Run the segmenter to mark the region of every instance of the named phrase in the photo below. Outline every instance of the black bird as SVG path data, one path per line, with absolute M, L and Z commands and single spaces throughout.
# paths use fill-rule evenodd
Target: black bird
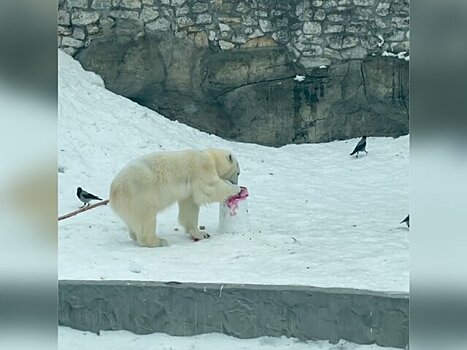
M 358 154 L 359 152 L 363 152 L 368 153 L 365 148 L 366 148 L 366 140 L 367 136 L 363 136 L 361 140 L 358 142 L 353 151 L 350 155 L 354 155 L 356 152 L 356 156 L 358 159 Z
M 87 205 L 89 205 L 89 202 L 92 200 L 102 200 L 102 199 L 94 195 L 83 190 L 81 189 L 83 188 L 79 187 L 77 189 L 77 195 L 80 200 L 84 203 L 82 207 L 80 208 L 82 208 Z
M 407 217 L 399 223 L 406 223 L 408 228 L 409 227 L 410 227 L 409 219 L 409 215 L 407 215 Z

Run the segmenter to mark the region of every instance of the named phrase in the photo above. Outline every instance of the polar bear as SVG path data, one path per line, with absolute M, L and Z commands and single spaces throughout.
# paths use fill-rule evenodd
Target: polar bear
M 193 239 L 201 239 L 210 237 L 208 233 L 198 229 L 198 220 L 200 206 L 215 202 L 223 202 L 229 197 L 239 193 L 241 189 L 237 184 L 240 172 L 238 162 L 231 152 L 219 149 L 205 149 L 150 153 L 134 160 L 121 169 L 113 180 L 110 189 L 110 204 L 113 210 L 126 224 L 129 230 L 130 237 L 140 245 L 146 247 L 155 247 L 167 245 L 167 241 L 156 236 L 156 215 L 177 201 L 179 208 L 179 223 Z

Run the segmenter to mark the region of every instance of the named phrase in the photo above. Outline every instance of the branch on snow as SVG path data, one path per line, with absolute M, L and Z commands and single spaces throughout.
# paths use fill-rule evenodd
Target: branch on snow
M 107 205 L 109 202 L 108 198 L 107 200 L 105 200 L 89 206 L 81 208 L 70 213 L 58 217 L 58 221 L 74 216 L 80 213 L 103 205 Z

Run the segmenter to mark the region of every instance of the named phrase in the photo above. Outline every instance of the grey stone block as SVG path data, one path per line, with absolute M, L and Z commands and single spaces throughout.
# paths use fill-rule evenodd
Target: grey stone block
M 90 12 L 78 11 L 72 13 L 71 20 L 72 24 L 78 26 L 92 24 L 98 21 L 100 15 L 96 12 Z
M 71 37 L 63 37 L 61 43 L 62 46 L 67 46 L 75 48 L 80 48 L 84 46 L 84 42 L 75 38 Z
M 60 325 L 95 332 L 103 330 L 128 330 L 137 334 L 161 332 L 177 336 L 188 336 L 205 333 L 218 332 L 241 338 L 248 338 L 264 336 L 280 336 L 295 337 L 301 340 L 320 339 L 334 341 L 342 339 L 361 344 L 373 344 L 402 348 L 408 344 L 408 295 L 401 293 L 386 293 L 347 289 L 286 286 L 174 283 L 127 281 L 59 281 L 58 321 Z
M 390 24 L 396 28 L 402 29 L 406 29 L 409 28 L 409 18 L 407 17 L 393 17 Z
M 153 9 L 154 8 L 146 8 L 145 6 L 141 12 L 139 17 L 142 21 L 147 22 L 151 21 L 155 19 L 159 16 L 159 12 L 158 11 Z
M 303 33 L 307 34 L 311 34 L 316 35 L 321 33 L 322 27 L 321 29 L 321 24 L 317 22 L 312 22 L 308 21 L 303 24 Z
M 324 33 L 342 33 L 344 30 L 344 26 L 342 25 L 329 25 L 324 29 Z
M 86 9 L 88 6 L 88 0 L 68 0 L 68 6 L 72 8 L 79 8 Z
M 126 9 L 137 9 L 141 8 L 142 5 L 141 0 L 113 0 L 113 5 L 117 7 L 125 8 Z
M 358 6 L 373 6 L 375 4 L 375 0 L 353 0 L 353 3 Z
M 73 37 L 79 40 L 84 40 L 86 36 L 84 29 L 76 27 L 75 28 L 72 35 Z
M 64 25 L 66 26 L 71 24 L 70 19 L 70 15 L 67 11 L 63 10 L 59 10 L 58 13 L 57 20 L 58 18 L 58 24 L 60 25 Z
M 138 20 L 139 18 L 139 14 L 137 11 L 125 10 L 115 10 L 110 12 L 110 16 L 117 19 L 123 19 Z
M 272 31 L 272 26 L 270 21 L 269 20 L 265 20 L 261 19 L 260 18 L 259 23 L 261 29 L 264 33 Z
M 57 31 L 59 35 L 66 36 L 71 35 L 72 33 L 72 29 L 68 27 L 60 26 L 58 26 L 58 31 Z
M 73 47 L 62 47 L 61 50 L 68 54 L 68 55 L 73 56 L 75 55 L 78 49 Z
M 170 23 L 167 19 L 163 18 L 158 18 L 158 19 L 152 22 L 147 23 L 145 27 L 147 31 L 167 31 L 169 28 L 170 30 Z
M 191 8 L 194 13 L 199 13 L 206 12 L 208 9 L 208 4 L 206 3 L 194 3 Z
M 375 11 L 379 16 L 387 16 L 389 13 L 390 3 L 386 3 L 382 2 L 378 4 Z
M 91 8 L 96 9 L 110 9 L 112 6 L 112 1 L 110 0 L 92 0 L 91 7 Z
M 314 20 L 321 21 L 325 19 L 326 18 L 326 14 L 324 10 L 320 9 L 318 9 L 315 14 L 314 16 Z
M 199 24 L 207 24 L 212 23 L 212 17 L 211 15 L 206 13 L 207 14 L 201 14 L 196 17 L 196 23 Z

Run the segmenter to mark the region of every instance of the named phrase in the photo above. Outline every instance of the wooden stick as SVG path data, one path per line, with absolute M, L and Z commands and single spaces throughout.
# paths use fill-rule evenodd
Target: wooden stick
M 81 208 L 65 215 L 61 216 L 58 217 L 58 221 L 74 216 L 82 212 L 95 208 L 99 206 L 106 205 L 109 203 L 109 199 L 102 201 L 92 205 Z

